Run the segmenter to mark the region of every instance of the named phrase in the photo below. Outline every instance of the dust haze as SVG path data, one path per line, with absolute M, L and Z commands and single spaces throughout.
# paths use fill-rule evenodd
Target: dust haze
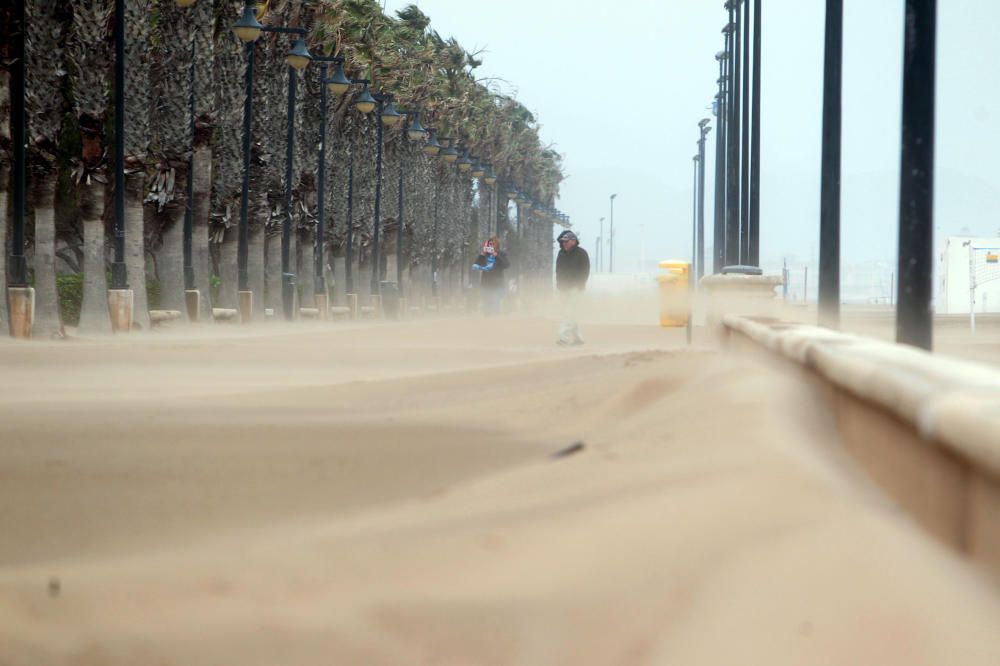
M 557 347 L 558 303 L 536 296 L 529 309 L 491 320 L 456 308 L 405 320 L 165 328 L 136 336 L 22 344 L 0 339 L 0 433 L 0 663 L 13 665 L 84 664 L 575 664 L 997 664 L 1000 605 L 977 573 L 928 538 L 871 486 L 839 449 L 829 415 L 807 383 L 756 358 L 715 352 L 700 323 L 689 347 L 683 329 L 657 327 L 655 287 L 591 294 L 580 315 L 586 346 Z

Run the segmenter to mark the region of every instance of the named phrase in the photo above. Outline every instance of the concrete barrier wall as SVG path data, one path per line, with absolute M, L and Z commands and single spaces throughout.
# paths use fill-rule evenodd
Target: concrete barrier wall
M 845 447 L 879 485 L 934 536 L 1000 575 L 1000 371 L 981 365 L 938 356 L 913 348 L 778 320 L 728 316 L 723 319 L 723 339 L 731 349 L 763 349 L 791 364 L 817 385 L 830 404 Z

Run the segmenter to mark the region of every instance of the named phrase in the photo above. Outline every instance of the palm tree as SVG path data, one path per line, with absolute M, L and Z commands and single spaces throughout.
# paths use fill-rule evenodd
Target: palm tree
M 212 304 L 224 308 L 235 308 L 237 304 L 237 227 L 242 165 L 241 146 L 243 85 L 246 63 L 243 46 L 233 33 L 232 25 L 243 6 L 242 0 L 215 0 L 215 26 L 213 52 L 212 97 L 215 112 L 212 139 L 212 184 L 211 213 L 213 222 L 212 236 L 219 249 L 219 270 L 220 284 L 218 302 Z
M 129 0 L 125 5 L 125 77 L 126 87 L 124 128 L 125 132 L 125 219 L 126 265 L 130 287 L 133 292 L 133 321 L 140 329 L 148 330 L 150 326 L 146 281 L 144 202 L 147 173 L 146 162 L 150 137 L 150 60 L 149 56 L 151 0 Z
M 79 331 L 89 333 L 111 333 L 111 326 L 107 302 L 105 235 L 103 216 L 107 175 L 105 126 L 109 99 L 107 83 L 112 69 L 112 57 L 108 35 L 109 20 L 107 4 L 101 0 L 71 0 L 73 14 L 71 31 L 67 43 L 67 59 L 74 69 L 72 102 L 81 137 L 81 154 L 76 158 L 73 175 L 82 219 L 84 243 L 84 279 Z
M 186 186 L 191 144 L 190 86 L 192 30 L 190 14 L 177 8 L 174 0 L 157 0 L 156 47 L 154 53 L 152 150 L 157 160 L 153 184 L 147 199 L 156 203 L 159 216 L 161 241 L 156 264 L 160 287 L 160 308 L 183 311 L 185 307 L 183 261 L 183 233 L 185 209 L 187 203 Z
M 57 175 L 57 160 L 63 113 L 66 107 L 63 91 L 63 46 L 68 17 L 65 5 L 47 0 L 26 0 L 26 79 L 25 92 L 26 114 L 29 119 L 28 134 L 30 176 L 28 192 L 29 203 L 34 210 L 34 251 L 35 313 L 33 336 L 41 338 L 62 337 L 64 333 L 59 311 L 55 269 L 55 252 L 56 232 L 54 206 Z
M 6 277 L 8 212 L 8 195 L 10 179 L 10 166 L 13 161 L 12 145 L 10 72 L 7 66 L 0 65 L 0 288 L 4 289 L 0 302 L 0 331 L 7 329 L 8 316 L 7 312 Z M 0 63 L 10 63 L 14 55 L 11 51 L 11 38 L 10 34 L 14 21 L 13 3 L 4 3 L 0 8 Z
M 212 172 L 212 141 L 215 103 L 213 85 L 213 72 L 215 29 L 215 9 L 210 1 L 202 1 L 195 4 L 190 10 L 190 26 L 193 36 L 193 76 L 194 114 L 195 120 L 191 166 L 192 172 L 192 207 L 193 221 L 192 262 L 194 267 L 195 285 L 201 295 L 199 320 L 212 321 L 212 305 L 210 295 L 210 280 L 212 272 L 212 261 L 210 251 L 210 227 Z
M 249 245 L 248 269 L 250 286 L 255 303 L 264 303 L 265 272 L 280 275 L 280 261 L 265 263 L 267 252 L 266 243 L 280 243 L 279 234 L 284 214 L 284 184 L 286 113 L 288 78 L 285 56 L 288 50 L 288 35 L 270 33 L 261 37 L 257 43 L 254 86 L 253 133 L 250 180 Z M 281 15 L 268 14 L 271 21 L 280 25 L 285 23 Z M 264 307 L 254 307 L 254 317 L 259 319 L 264 317 Z

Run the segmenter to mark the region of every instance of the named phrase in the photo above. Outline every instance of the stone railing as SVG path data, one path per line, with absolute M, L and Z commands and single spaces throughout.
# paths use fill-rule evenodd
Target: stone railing
M 722 319 L 722 339 L 731 349 L 764 349 L 792 364 L 820 387 L 829 400 L 844 445 L 871 477 L 923 526 L 935 536 L 1000 575 L 1000 371 L 989 366 L 938 356 L 918 349 L 779 320 L 728 315 Z

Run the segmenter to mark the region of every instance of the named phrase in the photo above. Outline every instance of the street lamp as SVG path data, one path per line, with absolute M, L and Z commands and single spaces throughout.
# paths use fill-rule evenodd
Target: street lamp
M 437 138 L 435 129 L 429 129 L 429 136 L 426 144 L 423 148 L 425 154 L 431 157 L 434 157 L 438 155 L 442 149 L 442 147 Z
M 6 290 L 4 294 L 9 306 L 9 334 L 15 338 L 30 338 L 32 333 L 34 306 L 34 290 L 28 282 L 27 259 L 25 253 L 26 169 L 25 50 L 25 2 L 17 2 L 14 9 L 10 29 L 11 52 L 10 73 L 11 134 L 13 159 L 13 183 L 11 212 L 13 216 L 12 234 L 10 254 L 7 258 Z M 115 192 L 116 214 L 115 227 L 117 260 L 117 236 L 123 216 L 116 213 L 124 210 L 124 200 L 122 190 Z M 116 143 L 116 182 L 123 182 L 125 178 L 118 179 L 118 167 L 124 167 L 124 148 L 118 150 L 117 144 L 123 143 L 119 139 Z M 116 124 L 123 105 L 116 100 Z M 6 165 L 0 165 L 0 178 L 6 178 Z M 119 40 L 118 23 L 116 19 L 116 47 Z M 116 61 L 116 84 L 119 67 Z M 6 248 L 0 246 L 0 252 L 6 252 Z M 120 198 L 122 202 L 121 209 L 117 205 Z M 119 152 L 123 158 L 118 162 Z
M 343 67 L 344 58 L 340 56 L 314 57 L 319 64 L 320 70 L 320 111 L 318 185 L 317 192 L 318 220 L 314 252 L 314 301 L 322 319 L 329 317 L 329 299 L 324 271 L 326 255 L 325 242 L 326 233 L 325 212 L 325 176 L 327 131 L 328 92 L 339 95 L 346 93 L 350 86 L 350 82 L 344 74 Z M 332 62 L 336 68 L 333 77 L 327 78 L 328 68 Z
M 352 80 L 352 83 L 364 85 L 362 90 L 355 102 L 355 108 L 363 114 L 368 115 L 375 111 L 378 118 L 376 144 L 376 172 L 373 233 L 372 240 L 372 262 L 371 293 L 377 309 L 377 299 L 380 294 L 380 279 L 381 273 L 380 258 L 381 195 L 383 175 L 383 143 L 384 127 L 396 127 L 403 117 L 394 107 L 391 95 L 382 93 L 372 94 L 369 89 L 371 81 L 363 79 Z
M 404 192 L 404 176 L 406 168 L 405 151 L 405 146 L 401 149 L 399 167 L 398 194 L 397 246 L 396 266 L 397 270 L 397 288 L 399 295 L 402 315 L 403 293 L 403 271 L 404 207 L 405 203 Z M 407 138 L 412 142 L 416 143 L 426 141 L 429 133 L 420 123 L 420 112 L 407 112 L 400 117 L 411 117 L 412 119 L 406 131 Z
M 463 152 L 463 153 L 460 159 L 458 159 L 457 164 L 458 170 L 463 173 L 468 173 L 472 170 L 473 164 L 472 160 L 470 159 L 468 150 Z
M 614 202 L 618 194 L 611 194 L 610 199 L 609 243 L 609 273 L 614 273 L 614 243 L 615 239 L 614 230 Z
M 727 81 L 728 92 L 727 105 L 727 172 L 726 179 L 727 189 L 726 212 L 726 250 L 725 265 L 734 266 L 740 264 L 741 245 L 740 236 L 740 121 L 741 59 L 740 46 L 741 6 L 742 0 L 731 0 L 725 4 L 729 14 L 729 22 L 723 30 L 726 37 L 726 48 L 728 55 L 726 62 L 728 74 Z
M 936 3 L 931 0 L 906 2 L 906 28 L 904 50 L 902 118 L 902 133 L 900 197 L 896 337 L 897 342 L 931 350 L 933 337 L 933 226 L 935 82 L 937 25 L 936 20 Z
M 840 318 L 840 241 L 841 175 L 842 96 L 843 20 L 843 0 L 827 0 L 826 5 L 825 30 L 824 79 L 821 160 L 820 242 L 818 292 L 818 321 L 821 326 L 833 329 L 839 328 Z
M 483 174 L 480 181 L 488 187 L 487 229 L 489 234 L 494 233 L 494 229 L 499 226 L 496 223 L 496 217 L 495 186 L 497 181 L 497 177 L 493 170 L 492 165 L 488 164 L 483 165 Z
M 247 43 L 256 41 L 259 37 L 263 27 L 256 18 L 257 13 L 255 0 L 247 0 L 244 7 L 243 13 L 240 18 L 234 26 L 234 30 L 241 41 Z
M 256 20 L 256 0 L 246 0 L 243 14 L 234 27 L 236 34 L 246 45 L 247 59 L 243 133 L 243 179 L 241 195 L 238 249 L 238 283 L 241 319 L 245 324 L 251 320 L 253 309 L 253 292 L 249 289 L 248 258 L 249 231 L 248 216 L 254 65 L 255 42 L 262 32 L 296 35 L 296 39 L 286 59 L 289 69 L 285 189 L 285 214 L 282 226 L 281 248 L 282 278 L 282 300 L 284 315 L 287 320 L 293 319 L 294 297 L 294 274 L 290 273 L 290 253 L 292 173 L 294 146 L 294 122 L 297 73 L 309 65 L 311 57 L 303 42 L 306 29 L 263 26 Z
M 458 160 L 459 156 L 458 152 L 455 147 L 452 146 L 452 139 L 448 138 L 441 138 L 440 140 L 442 148 L 439 155 L 444 162 L 448 164 L 453 164 Z
M 596 241 L 596 264 L 597 272 L 601 272 L 603 269 L 603 254 L 604 232 L 604 224 L 605 218 L 600 216 L 599 223 L 599 235 Z
M 717 53 L 715 57 L 719 64 L 718 90 L 714 105 L 717 131 L 716 136 L 714 216 L 713 261 L 713 273 L 720 274 L 725 264 L 726 232 L 726 166 L 727 152 L 726 152 L 728 124 L 728 115 L 725 65 L 728 59 L 728 52 L 724 50 Z
M 699 122 L 698 159 L 698 177 L 697 190 L 699 197 L 697 204 L 697 242 L 695 250 L 696 258 L 696 273 L 693 279 L 700 280 L 704 274 L 705 249 L 704 244 L 704 213 L 705 157 L 705 150 L 706 138 L 712 128 L 708 126 L 711 119 L 705 118 Z
M 359 94 L 354 103 L 356 110 L 365 115 L 372 113 L 377 108 L 377 103 L 375 99 L 371 94 L 369 88 L 369 81 L 365 80 L 352 80 L 351 83 L 363 84 L 362 92 Z

